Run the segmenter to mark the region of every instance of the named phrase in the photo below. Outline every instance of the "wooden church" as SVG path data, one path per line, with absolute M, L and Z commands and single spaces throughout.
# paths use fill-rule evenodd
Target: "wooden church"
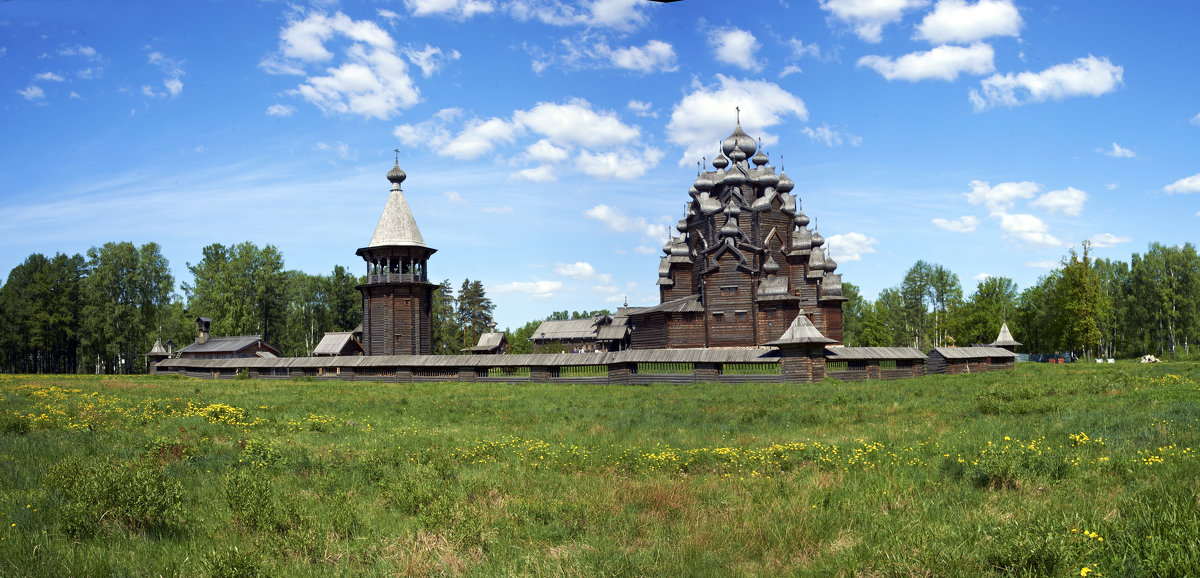
M 625 309 L 632 330 L 629 347 L 635 349 L 763 346 L 780 338 L 800 314 L 806 316 L 816 330 L 836 344 L 842 341 L 842 289 L 836 263 L 828 254 L 824 239 L 815 228 L 809 229 L 810 219 L 801 209 L 799 197 L 793 195 L 794 182 L 782 171 L 777 174 L 762 146 L 742 130 L 739 122 L 731 135 L 721 143 L 721 152 L 712 162 L 711 172 L 703 164 L 686 202 L 686 216 L 676 226 L 681 235 L 673 238 L 664 246 L 659 271 L 660 304 L 654 307 Z

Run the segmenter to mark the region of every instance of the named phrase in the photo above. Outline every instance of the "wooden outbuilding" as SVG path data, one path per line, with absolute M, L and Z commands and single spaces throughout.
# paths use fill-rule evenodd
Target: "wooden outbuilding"
M 974 347 L 936 347 L 927 354 L 925 372 L 932 374 L 949 374 L 972 373 L 1001 370 L 1010 370 L 1014 368 L 1017 355 L 1013 352 L 999 347 L 978 346 Z
M 478 343 L 470 349 L 470 353 L 474 355 L 481 355 L 502 354 L 506 351 L 508 346 L 506 334 L 503 332 L 488 332 L 480 335 Z
M 999 333 L 995 341 L 988 346 L 992 347 L 996 347 L 1008 350 L 1008 351 L 1015 352 L 1015 347 L 1023 344 L 1014 340 L 1005 322 L 1003 323 Z
M 366 354 L 364 348 L 355 336 L 355 332 L 326 332 L 322 339 L 313 350 L 312 355 L 317 357 L 338 356 L 357 356 Z
M 917 349 L 909 347 L 858 347 L 828 346 L 826 350 L 826 374 L 831 377 L 845 381 L 854 381 L 870 379 L 879 379 L 886 380 L 915 377 L 925 374 L 925 365 L 926 355 Z
M 210 337 L 211 319 L 206 317 L 198 317 L 196 320 L 199 334 L 195 342 L 179 350 L 179 357 L 187 359 L 221 359 L 267 357 L 277 357 L 282 354 L 278 349 L 264 342 L 261 336 L 255 335 L 224 337 Z

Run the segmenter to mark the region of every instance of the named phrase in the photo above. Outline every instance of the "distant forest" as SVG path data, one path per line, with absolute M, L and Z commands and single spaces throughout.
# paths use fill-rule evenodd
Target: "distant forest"
M 147 370 L 144 356 L 157 337 L 183 347 L 195 341 L 197 316 L 211 317 L 214 336 L 259 335 L 290 357 L 308 355 L 326 331 L 349 331 L 361 323 L 361 297 L 355 286 L 365 281 L 338 265 L 326 276 L 285 269 L 283 255 L 273 246 L 209 244 L 198 263 L 186 264 L 194 279 L 177 295 L 169 265 L 156 242 L 138 246 L 125 242 L 106 244 L 72 256 L 33 254 L 11 271 L 0 288 L 0 371 L 34 373 L 140 373 Z M 1077 251 L 1071 248 L 1059 267 L 1022 292 L 1010 278 L 984 278 L 966 298 L 959 277 L 940 265 L 917 261 L 898 285 L 882 291 L 874 302 L 862 298 L 856 285 L 844 282 L 844 333 L 847 346 L 912 346 L 925 350 L 936 346 L 984 344 L 994 340 L 1001 324 L 1006 321 L 1022 352 L 1073 352 L 1084 357 L 1188 356 L 1200 337 L 1200 259 L 1193 244 L 1170 247 L 1153 242 L 1144 254 L 1133 254 L 1129 262 L 1093 258 L 1087 242 Z M 437 354 L 456 354 L 475 344 L 482 333 L 492 330 L 494 307 L 481 282 L 466 279 L 456 287 L 447 279 L 434 292 L 433 350 Z M 511 352 L 531 352 L 530 338 L 542 318 L 506 332 Z M 546 319 L 586 318 L 609 310 L 553 312 Z

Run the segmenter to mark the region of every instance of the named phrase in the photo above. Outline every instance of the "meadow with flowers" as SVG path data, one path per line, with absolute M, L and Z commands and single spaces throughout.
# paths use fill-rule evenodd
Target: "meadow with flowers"
M 121 377 L 0 375 L 0 575 L 92 575 L 235 576 L 316 575 L 859 575 L 1184 576 L 1200 567 L 1200 363 L 1018 366 L 1016 371 L 858 383 L 654 386 L 574 386 L 557 384 L 387 383 L 327 381 L 201 380 L 166 376 Z

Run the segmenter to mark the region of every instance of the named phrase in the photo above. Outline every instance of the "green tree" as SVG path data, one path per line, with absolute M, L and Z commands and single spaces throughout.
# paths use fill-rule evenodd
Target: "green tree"
M 87 265 L 88 275 L 83 281 L 81 322 L 85 362 L 100 371 L 111 373 L 129 373 L 144 371 L 143 355 L 159 335 L 167 315 L 174 283 L 167 261 L 156 243 L 146 243 L 139 248 L 128 242 L 111 243 L 89 249 Z
M 73 372 L 77 371 L 80 337 L 80 299 L 82 280 L 86 272 L 85 260 L 80 255 L 68 256 L 58 253 L 53 259 L 34 253 L 11 271 L 5 283 L 0 289 L 0 370 L 23 372 Z
M 456 317 L 456 301 L 450 280 L 446 278 L 433 292 L 431 308 L 432 312 L 432 350 L 435 355 L 452 354 L 458 354 L 457 345 L 460 341 L 460 334 Z
M 459 342 L 461 349 L 469 348 L 475 344 L 482 333 L 490 331 L 494 306 L 491 300 L 487 298 L 482 282 L 465 279 L 464 280 L 457 296 L 457 318 L 461 341 Z
M 964 345 L 991 343 L 997 335 L 1002 324 L 1015 318 L 1018 295 L 1017 286 L 1012 280 L 1005 277 L 990 276 L 978 282 L 975 291 L 967 301 L 959 307 L 956 313 L 955 334 L 959 343 Z
M 510 329 L 506 329 L 506 339 L 509 345 L 507 352 L 511 354 L 530 353 L 534 353 L 534 346 L 532 339 L 535 331 L 541 324 L 543 320 L 535 320 L 527 323 L 515 330 Z
M 862 333 L 859 343 L 864 346 L 885 347 L 913 346 L 908 318 L 907 320 L 904 300 L 899 289 L 895 288 L 889 288 L 880 292 L 879 297 L 871 305 L 864 317 Z
M 275 332 L 281 330 L 287 307 L 287 291 L 283 257 L 274 246 L 268 245 L 261 249 L 251 242 L 244 242 L 232 247 L 215 244 L 204 247 L 202 260 L 197 265 L 187 264 L 195 280 L 183 286 L 191 313 L 196 316 L 205 316 L 212 319 L 212 330 L 215 335 L 259 335 L 269 343 L 276 337 Z
M 864 346 L 863 336 L 864 324 L 872 304 L 863 298 L 858 287 L 850 282 L 843 282 L 842 287 L 843 296 L 847 298 L 842 307 L 843 331 L 843 343 L 847 346 L 853 347 L 858 346 Z
M 1101 319 L 1106 315 L 1109 305 L 1100 289 L 1098 276 L 1092 266 L 1090 254 L 1090 242 L 1084 241 L 1082 245 L 1082 257 L 1072 247 L 1067 257 L 1063 259 L 1062 275 L 1056 287 L 1055 301 L 1060 312 L 1062 330 L 1060 343 L 1069 350 L 1082 352 L 1085 358 L 1091 357 L 1102 336 L 1099 328 Z

